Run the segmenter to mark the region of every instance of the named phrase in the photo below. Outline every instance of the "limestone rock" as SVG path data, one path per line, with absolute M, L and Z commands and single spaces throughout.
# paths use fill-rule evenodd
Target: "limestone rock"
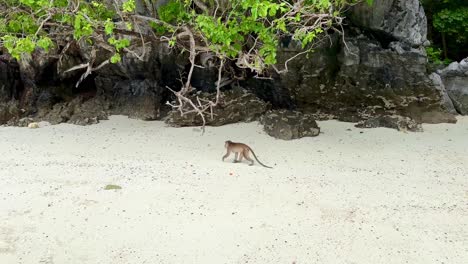
M 68 123 L 79 125 L 88 125 L 95 124 L 99 122 L 99 120 L 104 120 L 108 118 L 108 103 L 102 101 L 97 98 L 93 98 L 85 101 L 82 97 L 78 97 L 69 102 L 55 104 L 52 110 L 51 110 L 44 116 L 38 117 L 38 119 L 47 121 L 51 123 L 51 124 Z
M 145 47 L 145 50 L 135 50 L 136 54 L 144 54 L 144 56 L 140 59 L 129 53 L 122 57 L 122 63 L 108 65 L 98 71 L 95 81 L 98 96 L 110 103 L 110 113 L 117 115 L 125 115 L 131 118 L 146 120 L 154 120 L 160 117 L 159 111 L 161 107 L 162 96 L 165 91 L 165 87 L 160 86 L 159 81 L 165 78 L 162 75 L 161 55 L 162 45 L 150 45 Z M 168 64 L 175 63 L 172 59 Z M 178 73 L 174 69 L 173 73 Z
M 468 115 L 468 76 L 457 76 L 455 77 L 451 77 L 445 78 L 445 84 L 449 97 L 451 98 L 454 105 L 458 112 L 463 115 Z
M 432 81 L 434 83 L 435 87 L 439 92 L 441 96 L 441 103 L 443 107 L 448 113 L 455 114 L 457 113 L 454 106 L 452 101 L 449 96 L 447 92 L 444 84 L 440 75 L 436 73 L 432 73 L 429 77 Z
M 350 19 L 357 25 L 373 30 L 381 34 L 386 34 L 389 38 L 393 38 L 400 41 L 407 42 L 414 46 L 419 46 L 427 43 L 427 19 L 423 8 L 419 0 L 374 0 L 373 5 L 368 5 L 365 1 L 351 8 L 349 15 Z
M 438 71 L 437 73 L 442 76 L 447 77 L 466 76 L 468 76 L 468 58 L 466 58 L 459 62 L 453 62 L 451 63 L 446 67 Z
M 21 113 L 21 112 L 16 101 L 10 101 L 6 102 L 0 102 L 0 125 L 5 124 L 10 120 L 14 118 L 18 118 Z
M 266 133 L 275 138 L 285 140 L 289 140 L 296 139 L 304 137 L 314 137 L 319 135 L 320 129 L 316 122 L 310 114 L 304 114 L 300 112 L 287 110 L 273 110 L 268 112 L 261 118 L 260 122 L 264 125 L 264 129 Z
M 131 118 L 146 120 L 156 120 L 159 116 L 159 111 L 161 104 L 161 99 L 160 95 L 162 88 L 159 87 L 155 81 L 151 81 L 148 79 L 143 80 L 120 81 L 113 87 L 113 91 L 111 95 L 107 96 L 111 103 L 111 114 L 126 115 Z
M 345 46 L 338 37 L 317 48 L 311 57 L 300 57 L 289 62 L 288 67 L 289 71 L 280 75 L 274 75 L 272 80 L 264 80 L 251 78 L 245 81 L 244 85 L 261 98 L 271 102 L 275 107 L 298 110 L 305 113 L 328 115 L 339 120 L 353 122 L 367 119 L 371 116 L 388 115 L 397 115 L 408 116 L 419 122 L 428 120 L 432 123 L 453 121 L 455 112 L 441 82 L 437 83 L 427 75 L 427 57 L 424 49 L 414 47 L 407 43 L 394 41 L 386 47 L 377 41 L 359 33 L 353 32 L 348 32 Z M 284 67 L 284 63 L 287 58 L 302 51 L 292 40 L 289 46 L 281 48 L 278 53 L 278 68 Z M 434 113 L 429 116 L 424 113 Z
M 468 58 L 466 58 L 459 62 L 454 62 L 438 72 L 440 75 L 448 95 L 453 103 L 454 106 L 457 112 L 463 115 L 468 115 Z
M 34 122 L 36 121 L 32 118 L 28 117 L 24 117 L 22 118 L 14 118 L 10 119 L 7 123 L 8 126 L 28 127 L 29 124 Z
M 396 115 L 390 116 L 387 115 L 383 116 L 373 117 L 362 121 L 355 125 L 355 127 L 362 128 L 370 128 L 383 127 L 395 129 L 399 131 L 403 131 L 422 132 L 423 130 L 421 124 L 415 121 L 410 118 Z

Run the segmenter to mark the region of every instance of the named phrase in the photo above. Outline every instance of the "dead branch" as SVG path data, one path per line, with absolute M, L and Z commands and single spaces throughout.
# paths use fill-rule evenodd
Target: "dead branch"
M 93 67 L 93 64 L 95 60 L 96 56 L 96 51 L 94 48 L 91 52 L 91 57 L 89 62 L 75 66 L 63 72 L 65 73 L 81 69 L 86 68 L 86 71 L 82 74 L 80 78 L 75 85 L 75 87 L 78 87 L 81 82 L 94 71 L 96 71 L 100 69 L 109 63 L 110 63 L 110 60 L 108 59 L 102 62 L 102 63 L 95 67 Z

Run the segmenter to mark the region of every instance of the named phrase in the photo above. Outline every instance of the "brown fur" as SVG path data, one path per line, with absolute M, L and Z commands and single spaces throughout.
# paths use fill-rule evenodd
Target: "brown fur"
M 227 149 L 227 153 L 222 157 L 223 162 L 225 158 L 227 158 L 233 151 L 235 154 L 235 158 L 233 162 L 235 163 L 237 162 L 241 162 L 243 158 L 251 162 L 250 166 L 254 165 L 254 160 L 252 160 L 249 156 L 249 152 L 252 152 L 253 155 L 259 164 L 267 168 L 273 168 L 268 166 L 267 166 L 260 162 L 254 152 L 247 144 L 233 142 L 229 140 L 225 142 L 225 148 Z

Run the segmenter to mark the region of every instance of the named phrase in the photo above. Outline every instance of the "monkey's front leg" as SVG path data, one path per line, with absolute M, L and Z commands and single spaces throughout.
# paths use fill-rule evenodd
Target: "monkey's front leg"
M 227 158 L 230 154 L 231 152 L 228 150 L 226 154 L 222 157 L 222 161 L 224 161 L 226 157 Z

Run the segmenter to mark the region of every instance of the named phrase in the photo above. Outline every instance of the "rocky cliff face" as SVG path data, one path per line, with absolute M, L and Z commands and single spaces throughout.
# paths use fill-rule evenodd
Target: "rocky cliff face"
M 357 5 L 352 8 L 348 16 L 353 23 L 361 28 L 371 30 L 376 34 L 380 34 L 380 37 L 390 40 L 405 42 L 415 47 L 418 47 L 427 43 L 427 21 L 424 10 L 419 0 L 374 0 L 374 4 L 371 6 L 364 4 Z
M 407 116 L 418 122 L 430 123 L 449 122 L 457 122 L 453 115 L 457 113 L 444 85 L 427 70 L 427 58 L 424 47 L 427 43 L 427 21 L 420 2 L 416 0 L 395 0 L 393 1 L 377 1 L 370 7 L 365 4 L 354 6 L 349 13 L 351 26 L 347 30 L 345 39 L 335 35 L 316 49 L 315 53 L 309 58 L 304 55 L 289 63 L 287 73 L 275 76 L 272 80 L 249 78 L 241 84 L 264 100 L 271 102 L 274 108 L 294 109 L 313 114 L 317 117 L 328 118 L 332 117 L 347 121 L 356 121 L 374 116 L 393 115 Z M 292 42 L 284 42 L 278 55 L 279 60 L 278 68 L 282 68 L 286 59 L 300 52 L 300 46 Z
M 418 0 L 376 0 L 373 6 L 357 5 L 348 12 L 349 19 L 345 37 L 334 35 L 320 46 L 309 56 L 298 57 L 289 64 L 289 73 L 274 75 L 272 80 L 265 80 L 248 77 L 239 84 L 274 107 L 296 110 L 316 116 L 354 122 L 374 116 L 391 115 L 407 116 L 419 122 L 456 122 L 452 114 L 459 113 L 466 114 L 465 90 L 460 92 L 461 77 L 448 74 L 432 74 L 427 71 L 427 58 L 423 46 L 427 44 L 426 32 L 427 24 L 424 12 Z M 128 53 L 119 65 L 108 65 L 91 75 L 77 87 L 73 86 L 83 71 L 78 71 L 67 74 L 56 74 L 68 68 L 87 61 L 86 45 L 71 47 L 60 60 L 38 52 L 17 64 L 0 60 L 0 100 L 4 104 L 0 108 L 0 123 L 18 119 L 26 115 L 46 119 L 54 123 L 65 122 L 80 124 L 94 123 L 110 114 L 124 114 L 134 118 L 150 120 L 159 118 L 163 103 L 171 97 L 165 86 L 180 87 L 179 74 L 187 68 L 188 62 L 185 57 L 172 53 L 162 44 L 147 45 L 143 59 Z M 204 92 L 213 91 L 216 71 L 209 67 L 195 70 L 192 84 Z M 294 42 L 284 41 L 280 48 L 278 68 L 282 68 L 285 60 L 302 50 Z M 196 120 L 192 122 L 173 117 L 171 122 L 180 120 L 179 125 L 199 124 Z M 229 120 L 240 121 L 227 115 L 219 116 L 219 120 Z M 88 109 L 89 116 L 81 109 Z
M 427 43 L 426 32 L 427 24 L 423 9 L 418 0 L 404 0 L 385 1 L 376 1 L 372 8 L 364 4 L 353 7 L 349 14 L 351 25 L 346 31 L 345 40 L 337 36 L 323 45 L 308 59 L 304 56 L 290 64 L 288 73 L 276 76 L 272 81 L 252 80 L 247 81 L 249 87 L 265 99 L 277 105 L 285 105 L 302 111 L 315 113 L 319 112 L 342 120 L 355 121 L 377 115 L 403 115 L 424 123 L 455 122 L 453 105 L 444 87 L 431 77 L 427 69 L 427 57 L 423 46 Z M 301 50 L 293 44 L 283 48 L 279 57 L 284 58 Z
M 152 46 L 145 47 L 147 51 L 144 57 L 139 59 L 132 55 L 124 56 L 122 63 L 109 65 L 90 75 L 76 87 L 75 85 L 85 69 L 69 73 L 62 73 L 67 69 L 88 61 L 85 45 L 68 48 L 67 52 L 60 56 L 53 50 L 48 54 L 37 51 L 21 60 L 17 66 L 19 74 L 12 76 L 12 72 L 15 64 L 6 64 L 9 73 L 5 78 L 2 74 L 0 81 L 1 102 L 9 102 L 8 109 L 12 109 L 12 105 L 23 110 L 23 113 L 17 112 L 0 119 L 0 124 L 7 123 L 12 125 L 25 124 L 19 120 L 25 116 L 47 121 L 54 124 L 65 122 L 82 125 L 93 124 L 112 114 L 120 114 L 135 118 L 146 120 L 153 120 L 159 118 L 162 99 L 166 90 L 160 86 L 162 78 L 162 68 L 159 53 L 160 49 Z M 19 96 L 13 96 L 11 92 L 20 90 L 4 84 L 10 84 L 18 82 L 21 89 Z

